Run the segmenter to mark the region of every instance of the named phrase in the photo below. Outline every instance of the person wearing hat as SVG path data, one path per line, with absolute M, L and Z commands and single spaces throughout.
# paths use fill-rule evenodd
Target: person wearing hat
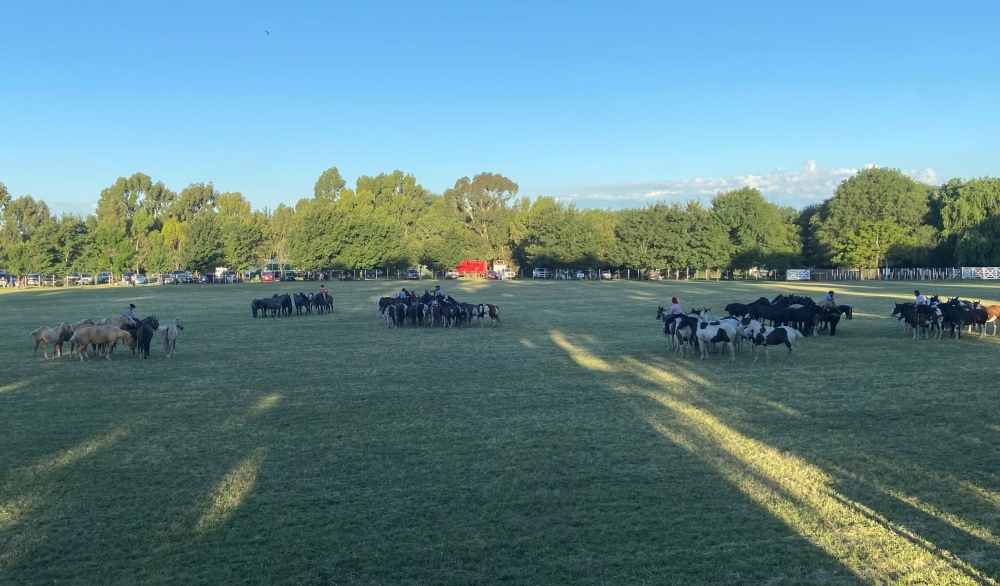
M 443 296 L 443 293 L 440 286 L 438 284 L 432 292 L 432 296 L 438 297 Z
M 834 291 L 830 290 L 832 291 L 828 291 L 820 305 L 821 307 L 828 308 L 836 308 L 836 304 L 834 300 Z
M 133 304 L 131 302 L 124 312 L 125 317 L 128 317 L 131 321 L 133 325 L 137 325 L 137 321 L 134 316 L 132 311 L 136 306 Z
M 671 301 L 670 314 L 673 315 L 679 315 L 683 314 L 683 311 L 681 305 L 676 297 L 672 297 Z
M 406 300 L 409 296 L 409 293 L 405 287 L 403 287 L 401 292 L 397 295 L 397 298 Z

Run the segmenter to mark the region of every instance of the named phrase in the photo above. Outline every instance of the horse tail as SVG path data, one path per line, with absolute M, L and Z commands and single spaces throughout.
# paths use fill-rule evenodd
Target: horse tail
M 40 327 L 34 331 L 29 334 L 29 335 L 33 336 L 37 336 L 44 328 L 44 326 L 42 327 Z

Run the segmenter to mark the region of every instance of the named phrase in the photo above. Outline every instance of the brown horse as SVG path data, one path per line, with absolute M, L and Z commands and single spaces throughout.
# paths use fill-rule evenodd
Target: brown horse
M 73 331 L 70 324 L 64 322 L 53 328 L 43 326 L 30 333 L 35 337 L 36 342 L 33 354 L 37 355 L 37 346 L 44 343 L 43 351 L 43 355 L 47 360 L 47 348 L 50 344 L 54 345 L 54 356 L 61 357 L 62 353 L 62 343 L 69 339 L 67 334 L 71 335 Z
M 1000 305 L 992 305 L 988 306 L 979 306 L 987 312 L 987 319 L 986 324 L 992 323 L 994 326 L 994 331 L 993 335 L 997 335 L 1000 324 Z

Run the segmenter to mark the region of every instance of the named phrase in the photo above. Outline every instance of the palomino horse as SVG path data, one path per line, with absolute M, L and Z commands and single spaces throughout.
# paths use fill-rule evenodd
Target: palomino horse
M 130 332 L 111 325 L 101 325 L 82 328 L 74 333 L 70 340 L 75 346 L 75 352 L 82 362 L 88 346 L 89 345 L 99 346 L 108 345 L 107 359 L 111 360 L 114 344 L 119 340 L 124 341 L 130 348 L 134 349 L 136 344 L 134 336 Z
M 44 344 L 43 351 L 43 355 L 47 360 L 47 348 L 51 343 L 54 347 L 54 356 L 62 357 L 62 343 L 68 340 L 73 332 L 72 325 L 64 322 L 53 328 L 42 326 L 29 334 L 35 337 L 36 344 L 34 350 L 36 356 L 38 344 Z

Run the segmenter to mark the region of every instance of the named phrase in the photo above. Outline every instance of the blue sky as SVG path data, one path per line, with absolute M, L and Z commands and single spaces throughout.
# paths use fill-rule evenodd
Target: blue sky
M 14 195 L 31 194 L 57 211 L 85 212 L 117 177 L 140 171 L 178 191 L 191 182 L 211 181 L 222 191 L 241 191 L 257 209 L 310 196 L 318 174 L 335 164 L 352 186 L 356 177 L 401 169 L 438 194 L 462 177 L 485 171 L 501 173 L 518 182 L 522 196 L 553 195 L 589 207 L 619 207 L 708 196 L 716 190 L 752 183 L 773 200 L 799 207 L 829 197 L 838 182 L 867 164 L 894 167 L 927 181 L 1000 174 L 1000 42 L 992 29 L 1000 15 L 998 3 L 843 2 L 423 3 L 194 2 L 62 3 L 7 1 L 0 8 L 0 178 Z

